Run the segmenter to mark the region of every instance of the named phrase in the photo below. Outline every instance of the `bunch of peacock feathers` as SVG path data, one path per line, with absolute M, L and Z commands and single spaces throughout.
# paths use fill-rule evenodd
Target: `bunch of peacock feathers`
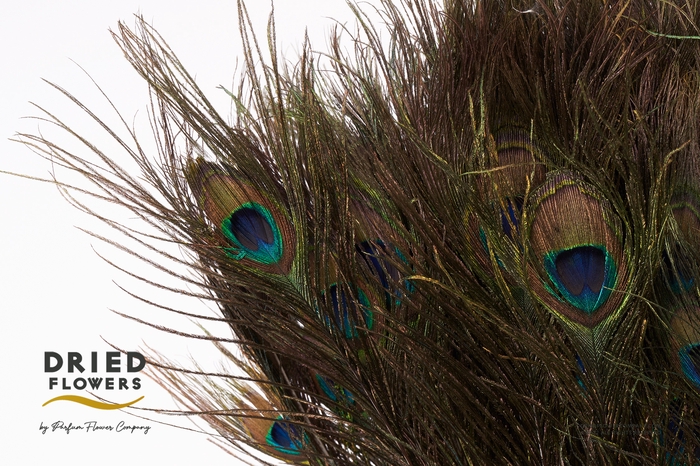
M 234 124 L 219 116 L 158 34 L 141 20 L 134 31 L 122 26 L 115 36 L 127 59 L 150 85 L 159 155 L 130 151 L 143 172 L 127 173 L 107 154 L 90 161 L 63 151 L 37 136 L 25 136 L 25 140 L 90 179 L 97 195 L 122 204 L 160 230 L 164 239 L 179 244 L 203 294 L 216 303 L 241 352 L 230 351 L 221 338 L 203 334 L 246 371 L 245 375 L 209 374 L 162 365 L 161 379 L 190 411 L 199 412 L 235 449 L 246 445 L 292 463 L 392 465 L 505 464 L 698 464 L 700 460 L 700 215 L 700 5 L 684 1 L 446 0 L 441 10 L 428 1 L 384 2 L 387 42 L 356 8 L 361 28 L 350 55 L 337 37 L 331 42 L 330 69 L 320 67 L 307 45 L 296 67 L 282 66 L 270 35 L 271 65 L 255 68 L 261 53 L 241 5 L 248 71 L 239 92 L 231 93 L 238 109 Z

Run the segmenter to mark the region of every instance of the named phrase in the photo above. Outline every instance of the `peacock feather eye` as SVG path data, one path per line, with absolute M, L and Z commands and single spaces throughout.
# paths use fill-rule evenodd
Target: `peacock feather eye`
M 677 367 L 693 385 L 700 389 L 700 308 L 691 306 L 689 307 L 682 307 L 674 313 L 669 324 L 672 348 L 677 355 Z
M 695 283 L 692 274 L 689 269 L 688 258 L 683 256 L 681 252 L 674 254 L 675 259 L 672 263 L 671 256 L 667 251 L 663 251 L 662 256 L 662 264 L 669 288 L 675 295 L 679 295 L 689 291 L 693 288 Z M 677 252 L 681 248 L 675 248 Z
M 316 381 L 321 389 L 330 400 L 334 402 L 341 403 L 347 406 L 355 404 L 354 398 L 351 392 L 336 384 L 330 379 L 317 374 L 315 374 Z
M 559 251 L 552 251 L 545 254 L 544 261 L 545 269 L 555 289 L 564 300 L 575 307 L 590 315 L 600 307 L 608 298 L 615 285 L 617 274 L 615 263 L 604 245 L 582 245 Z
M 384 243 L 380 240 L 375 241 L 379 248 L 375 246 L 372 242 L 364 240 L 356 244 L 356 250 L 360 256 L 369 267 L 371 272 L 378 280 L 383 288 L 388 291 L 390 286 L 390 280 L 394 281 L 398 279 L 398 270 L 380 256 L 383 252 Z M 382 249 L 380 253 L 380 248 Z
M 661 434 L 660 439 L 668 449 L 664 456 L 665 461 L 663 464 L 671 466 L 686 466 L 690 464 L 697 466 L 698 462 L 694 461 L 687 464 L 684 460 L 686 452 L 691 448 L 692 454 L 695 460 L 700 460 L 700 446 L 695 442 L 694 448 L 691 442 L 693 438 L 698 438 L 697 428 L 693 428 L 693 421 L 684 416 L 682 399 L 676 398 L 671 401 L 669 408 L 669 418 L 666 435 Z M 687 435 L 685 428 L 689 428 L 689 435 Z
M 545 175 L 545 168 L 538 162 L 542 157 L 541 151 L 531 139 L 530 133 L 525 128 L 514 125 L 506 125 L 493 132 L 496 144 L 496 158 L 489 164 L 497 170 L 484 179 L 486 187 L 481 189 L 487 193 L 486 197 L 500 204 L 501 227 L 506 236 L 512 240 L 518 232 L 525 196 L 531 187 L 540 185 L 544 181 Z
M 627 271 L 626 261 L 621 242 L 621 223 L 597 190 L 570 172 L 561 172 L 552 175 L 544 185 L 533 194 L 532 202 L 528 207 L 531 220 L 529 235 L 532 258 L 529 268 L 530 281 L 537 297 L 555 314 L 566 320 L 591 328 L 615 313 L 623 301 L 624 293 L 613 291 L 624 285 Z
M 542 152 L 532 140 L 529 131 L 522 127 L 515 125 L 505 125 L 494 131 L 495 146 L 496 152 L 487 165 L 495 169 L 482 179 L 482 185 L 481 189 L 485 197 L 492 200 L 499 199 L 522 199 L 530 187 L 536 187 L 544 181 L 545 175 L 544 166 L 539 162 L 542 158 Z
M 245 390 L 247 399 L 255 406 L 254 410 L 240 410 L 241 417 L 237 419 L 249 438 L 249 442 L 266 453 L 276 457 L 296 462 L 300 461 L 300 456 L 304 454 L 309 441 L 308 435 L 302 428 L 289 421 L 287 417 L 274 413 L 281 408 L 277 405 L 273 405 L 270 401 L 254 390 Z M 271 399 L 275 399 L 272 393 L 268 393 Z
M 355 301 L 340 284 L 335 283 L 329 287 L 328 294 L 332 305 L 334 322 L 337 329 L 341 331 L 347 339 L 351 339 L 360 337 L 354 322 L 355 316 L 361 315 L 367 329 L 371 330 L 374 325 L 374 318 L 370 300 L 362 289 L 356 287 L 357 297 Z M 362 313 L 358 312 L 358 304 Z
M 389 251 L 390 246 L 385 244 L 382 240 L 377 239 L 373 241 L 362 241 L 356 244 L 356 250 L 361 263 L 365 264 L 369 273 L 380 286 L 384 293 L 385 305 L 386 309 L 391 309 L 392 305 L 397 306 L 401 305 L 401 299 L 405 292 L 411 293 L 415 287 L 409 280 L 401 280 L 401 274 L 397 267 L 392 264 Z M 393 249 L 394 257 L 407 265 L 409 263 L 406 257 L 399 249 L 394 247 Z M 399 284 L 403 284 L 403 288 Z
M 412 266 L 404 252 L 409 250 L 404 238 L 398 233 L 399 228 L 395 222 L 389 222 L 375 210 L 355 200 L 351 205 L 352 211 L 356 216 L 355 223 L 355 246 L 356 260 L 363 274 L 367 277 L 366 284 L 373 285 L 371 291 L 375 293 L 380 299 L 383 294 L 385 309 L 391 309 L 400 305 L 404 295 L 413 291 L 415 287 L 409 280 L 403 279 L 399 265 Z
M 670 250 L 664 251 L 662 257 L 662 264 L 669 287 L 674 294 L 678 295 L 691 290 L 695 284 L 691 265 L 696 258 L 692 257 L 692 253 L 700 244 L 700 219 L 697 199 L 689 193 L 673 195 L 670 202 L 672 216 L 678 229 L 678 237 L 674 239 Z
M 267 433 L 266 438 L 267 444 L 279 452 L 289 455 L 299 455 L 304 446 L 303 435 L 296 426 L 287 422 L 283 422 L 284 418 L 280 416 L 277 421 L 272 423 Z
M 518 197 L 513 199 L 506 199 L 505 203 L 506 203 L 505 209 L 501 208 L 500 211 L 501 227 L 504 234 L 511 240 L 515 240 L 519 232 L 523 201 L 522 197 Z M 485 251 L 488 256 L 489 252 L 488 240 L 485 232 L 482 227 L 479 227 L 479 239 L 483 247 L 484 253 Z M 495 260 L 502 269 L 504 265 L 500 258 L 494 252 Z
M 700 244 L 700 199 L 688 192 L 673 195 L 670 201 L 672 215 L 675 221 L 682 239 L 691 244 Z
M 678 354 L 683 372 L 689 381 L 690 381 L 700 389 L 700 342 L 687 345 L 680 349 Z
M 269 198 L 254 187 L 238 181 L 233 177 L 222 173 L 222 168 L 201 159 L 190 163 L 187 174 L 187 179 L 194 193 L 198 196 L 200 205 L 209 220 L 217 226 L 226 244 L 222 248 L 228 257 L 244 264 L 271 273 L 288 274 L 295 256 L 296 244 L 296 236 L 287 213 Z
M 239 260 L 245 258 L 267 265 L 277 263 L 282 259 L 284 248 L 281 232 L 269 210 L 260 204 L 249 202 L 242 205 L 231 213 L 221 224 L 221 230 L 234 247 L 224 249 L 230 257 Z
M 519 196 L 512 199 L 507 199 L 505 209 L 501 209 L 501 226 L 503 231 L 508 238 L 512 240 L 514 239 L 514 234 L 513 230 L 515 230 L 515 235 L 519 234 L 520 222 L 520 218 L 522 213 L 523 203 L 523 198 Z
M 485 173 L 479 175 L 476 179 L 477 192 L 486 208 L 482 210 L 477 208 L 465 214 L 465 224 L 469 233 L 469 243 L 477 262 L 487 270 L 492 267 L 490 254 L 492 249 L 489 243 L 491 237 L 486 230 L 486 225 L 500 227 L 501 232 L 521 251 L 520 236 L 524 199 L 532 188 L 540 185 L 545 180 L 545 169 L 541 162 L 542 152 L 531 139 L 530 132 L 517 125 L 504 125 L 494 131 L 492 150 L 486 151 L 484 161 Z M 494 252 L 495 260 L 499 267 L 505 268 L 504 261 Z M 494 241 L 500 240 L 497 236 Z

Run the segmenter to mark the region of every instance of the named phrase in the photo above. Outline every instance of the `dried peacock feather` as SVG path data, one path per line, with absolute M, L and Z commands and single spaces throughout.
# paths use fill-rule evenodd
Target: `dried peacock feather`
M 246 376 L 207 376 L 164 367 L 159 377 L 190 410 L 197 410 L 234 447 L 243 443 L 292 463 L 399 465 L 493 464 L 698 464 L 700 457 L 700 297 L 695 277 L 700 270 L 700 4 L 682 1 L 446 0 L 441 8 L 425 0 L 382 3 L 392 37 L 386 45 L 370 23 L 364 21 L 351 58 L 335 37 L 330 52 L 330 70 L 321 70 L 308 47 L 291 72 L 281 68 L 272 42 L 272 65 L 256 72 L 257 44 L 240 22 L 246 45 L 248 94 L 236 93 L 237 120 L 230 124 L 217 114 L 160 36 L 142 20 L 133 31 L 122 25 L 115 37 L 129 61 L 151 87 L 159 155 L 131 152 L 143 172 L 131 175 L 119 169 L 119 161 L 98 152 L 92 162 L 57 149 L 39 136 L 23 135 L 25 141 L 81 173 L 112 201 L 120 202 L 189 252 L 185 260 L 207 298 L 216 302 L 242 353 L 236 357 L 212 336 L 225 355 L 246 369 Z

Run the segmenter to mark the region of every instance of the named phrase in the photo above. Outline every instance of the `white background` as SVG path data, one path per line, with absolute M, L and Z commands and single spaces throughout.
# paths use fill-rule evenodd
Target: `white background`
M 164 335 L 115 315 L 110 308 L 160 323 L 170 318 L 123 293 L 114 282 L 151 297 L 152 289 L 144 288 L 105 263 L 94 251 L 150 275 L 148 268 L 77 229 L 82 227 L 110 234 L 108 229 L 68 205 L 53 185 L 0 174 L 0 406 L 0 465 L 169 464 L 238 464 L 234 459 L 206 440 L 208 436 L 134 418 L 123 412 L 103 412 L 61 401 L 42 408 L 41 404 L 60 393 L 48 390 L 48 376 L 43 370 L 44 351 L 100 352 L 100 359 L 109 348 L 102 338 L 131 351 L 148 344 L 175 360 L 186 362 L 192 353 L 205 365 L 216 362 L 216 353 L 205 357 L 207 349 L 195 348 L 191 340 Z M 145 141 L 149 139 L 146 87 L 122 56 L 109 33 L 120 19 L 133 26 L 133 13 L 140 13 L 157 28 L 212 101 L 228 117 L 230 101 L 216 86 L 232 87 L 237 60 L 242 58 L 235 1 L 123 0 L 26 0 L 4 1 L 0 10 L 0 47 L 3 65 L 0 76 L 0 170 L 47 178 L 52 165 L 10 139 L 16 132 L 51 132 L 50 125 L 21 117 L 41 115 L 29 100 L 55 113 L 98 145 L 111 146 L 105 135 L 93 131 L 72 104 L 40 79 L 45 78 L 76 94 L 88 107 L 115 120 L 113 114 L 77 63 L 92 76 Z M 343 0 L 277 0 L 275 10 L 280 55 L 294 63 L 307 29 L 315 50 L 327 50 L 327 39 L 335 20 L 354 26 L 353 15 Z M 76 424 L 94 420 L 102 424 L 128 423 L 152 426 L 149 434 L 83 433 L 40 433 L 39 426 L 59 420 Z M 169 396 L 148 378 L 139 392 L 114 394 L 115 402 L 125 402 L 144 394 L 143 406 L 175 408 Z M 264 41 L 269 2 L 249 2 L 248 8 L 259 38 Z M 202 302 L 173 301 L 190 312 L 210 312 Z M 198 332 L 196 326 L 186 321 L 178 324 L 183 331 Z M 175 419 L 175 423 L 195 427 L 187 420 Z

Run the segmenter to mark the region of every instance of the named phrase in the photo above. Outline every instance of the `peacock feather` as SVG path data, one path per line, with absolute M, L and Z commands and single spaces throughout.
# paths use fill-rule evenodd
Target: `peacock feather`
M 187 175 L 190 187 L 197 197 L 206 217 L 213 225 L 218 234 L 223 236 L 226 244 L 222 244 L 223 249 L 231 259 L 271 273 L 286 274 L 290 271 L 296 248 L 294 231 L 286 215 L 263 194 L 254 188 L 239 182 L 232 176 L 217 172 L 217 168 L 200 159 L 199 163 L 193 162 Z
M 140 173 L 123 170 L 118 156 L 104 154 L 82 138 L 93 157 L 62 149 L 38 135 L 20 135 L 24 142 L 84 176 L 94 191 L 76 186 L 76 192 L 123 205 L 184 251 L 179 259 L 194 275 L 183 292 L 214 302 L 231 335 L 197 335 L 210 340 L 245 373 L 188 371 L 152 354 L 155 376 L 190 411 L 197 412 L 242 456 L 245 445 L 294 464 L 446 465 L 451 464 L 700 464 L 700 447 L 700 45 L 700 4 L 683 1 L 446 0 L 440 8 L 431 1 L 385 1 L 381 9 L 390 36 L 384 38 L 355 4 L 360 29 L 349 42 L 334 34 L 328 54 L 316 56 L 306 44 L 297 64 L 286 68 L 277 54 L 271 26 L 267 62 L 251 30 L 242 2 L 239 6 L 247 69 L 240 87 L 230 94 L 237 110 L 232 123 L 220 117 L 160 36 L 140 18 L 133 30 L 122 24 L 114 37 L 129 61 L 150 87 L 157 154 L 127 148 Z M 47 117 L 72 134 L 78 134 L 50 113 Z M 155 237 L 142 240 L 159 253 Z M 132 239 L 137 233 L 110 222 Z

